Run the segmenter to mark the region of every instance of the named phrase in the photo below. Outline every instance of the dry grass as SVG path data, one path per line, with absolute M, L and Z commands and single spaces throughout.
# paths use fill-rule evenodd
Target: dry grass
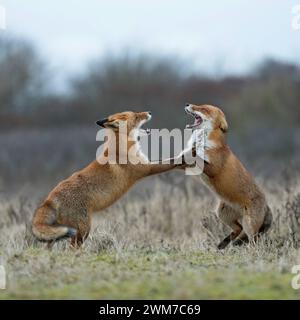
M 60 242 L 50 251 L 46 250 L 43 244 L 35 242 L 26 226 L 39 199 L 30 198 L 33 193 L 30 188 L 9 198 L 2 195 L 0 205 L 0 243 L 1 263 L 6 266 L 8 275 L 8 288 L 0 293 L 1 298 L 300 298 L 300 292 L 292 289 L 290 283 L 292 276 L 289 269 L 300 261 L 300 185 L 295 176 L 285 173 L 262 184 L 267 193 L 269 202 L 274 214 L 274 223 L 268 238 L 264 238 L 254 247 L 229 248 L 223 252 L 215 250 L 217 242 L 229 231 L 218 220 L 214 213 L 214 199 L 208 191 L 201 186 L 197 178 L 183 176 L 179 173 L 175 173 L 167 179 L 162 178 L 147 179 L 138 185 L 120 201 L 100 215 L 96 216 L 93 222 L 95 228 L 81 250 L 73 251 L 67 241 Z

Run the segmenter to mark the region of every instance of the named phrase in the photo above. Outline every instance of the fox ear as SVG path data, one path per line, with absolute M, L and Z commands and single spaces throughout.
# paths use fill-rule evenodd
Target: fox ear
M 220 122 L 220 128 L 222 131 L 222 132 L 226 133 L 228 130 L 228 125 L 226 120 L 225 117 L 221 117 Z

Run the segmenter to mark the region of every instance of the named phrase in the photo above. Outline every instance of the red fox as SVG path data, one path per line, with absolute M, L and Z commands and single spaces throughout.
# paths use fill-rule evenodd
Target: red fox
M 251 241 L 255 240 L 258 234 L 265 232 L 270 228 L 272 221 L 272 214 L 264 195 L 250 174 L 232 152 L 226 142 L 226 133 L 228 129 L 228 125 L 224 114 L 219 108 L 209 105 L 199 105 L 187 104 L 185 108 L 186 112 L 194 117 L 194 123 L 188 127 L 194 129 L 203 129 L 205 134 L 206 140 L 204 143 L 204 168 L 201 177 L 203 181 L 213 192 L 217 194 L 220 200 L 218 205 L 217 214 L 222 221 L 232 229 L 231 234 L 218 244 L 218 249 L 224 249 L 232 240 L 234 244 L 240 244 L 244 241 L 250 240 Z
M 71 244 L 74 246 L 80 246 L 89 234 L 91 223 L 91 217 L 92 213 L 97 212 L 111 205 L 123 195 L 139 180 L 150 175 L 161 173 L 176 168 L 176 163 L 151 163 L 140 149 L 137 132 L 143 124 L 151 119 L 151 112 L 130 112 L 128 111 L 112 115 L 105 119 L 95 122 L 100 126 L 109 130 L 103 150 L 98 159 L 89 164 L 87 167 L 75 173 L 65 180 L 59 183 L 50 193 L 43 203 L 35 212 L 32 223 L 32 229 L 33 233 L 39 240 L 48 242 L 50 246 L 54 241 L 62 238 L 71 237 Z M 119 164 L 118 159 L 125 156 L 112 143 L 120 144 L 124 142 L 127 147 L 125 157 L 128 157 L 128 150 L 134 150 L 135 163 Z M 116 150 L 116 164 L 102 164 L 101 160 L 107 156 L 109 148 Z M 128 134 L 119 134 L 120 123 L 126 123 Z M 115 139 L 108 138 L 112 133 Z

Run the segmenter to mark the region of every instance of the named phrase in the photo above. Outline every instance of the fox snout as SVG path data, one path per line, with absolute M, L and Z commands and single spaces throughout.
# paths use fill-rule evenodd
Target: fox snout
M 104 118 L 106 119 L 103 119 L 96 121 L 96 124 L 104 128 L 105 126 L 104 125 L 108 120 L 108 118 Z
M 145 112 L 147 113 L 147 120 L 150 120 L 152 117 L 152 113 L 149 111 Z
M 192 104 L 188 103 L 186 103 L 184 109 L 186 113 L 188 113 L 192 110 L 191 109 Z

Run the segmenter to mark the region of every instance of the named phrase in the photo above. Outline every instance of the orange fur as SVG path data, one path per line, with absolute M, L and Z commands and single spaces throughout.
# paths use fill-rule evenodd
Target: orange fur
M 98 160 L 107 157 L 109 148 L 113 148 L 114 137 L 116 137 L 117 146 L 116 155 L 117 164 L 101 164 L 97 161 L 94 161 L 85 168 L 75 173 L 65 180 L 61 182 L 53 189 L 40 207 L 36 211 L 32 223 L 32 229 L 35 236 L 40 240 L 50 242 L 66 237 L 71 237 L 73 245 L 79 246 L 89 234 L 91 223 L 91 217 L 92 213 L 100 211 L 106 208 L 112 204 L 128 191 L 131 186 L 144 177 L 174 169 L 176 165 L 173 163 L 150 163 L 147 158 L 143 155 L 139 148 L 139 144 L 134 135 L 130 136 L 131 133 L 140 128 L 141 124 L 149 120 L 150 116 L 149 112 L 142 112 L 138 113 L 130 112 L 124 112 L 113 115 L 108 118 L 97 123 L 106 128 L 108 138 L 105 143 L 103 151 Z M 118 147 L 121 142 L 127 142 L 127 152 L 130 148 L 134 148 L 136 160 L 140 160 L 141 164 L 118 164 L 118 160 L 123 154 Z M 126 121 L 127 127 L 127 134 L 119 134 L 119 127 L 120 121 Z
M 228 125 L 224 114 L 219 108 L 209 105 L 188 105 L 186 108 L 188 113 L 192 114 L 197 118 L 201 117 L 201 122 L 198 127 L 204 129 L 207 133 L 207 139 L 204 151 L 207 160 L 204 165 L 203 173 L 201 177 L 205 184 L 217 194 L 220 200 L 217 213 L 220 219 L 232 229 L 233 233 L 222 241 L 219 245 L 220 249 L 224 248 L 229 242 L 237 238 L 235 242 L 237 244 L 248 237 L 252 241 L 260 232 L 265 231 L 270 227 L 272 216 L 264 195 L 250 174 L 234 154 L 226 142 L 226 133 L 228 129 Z

